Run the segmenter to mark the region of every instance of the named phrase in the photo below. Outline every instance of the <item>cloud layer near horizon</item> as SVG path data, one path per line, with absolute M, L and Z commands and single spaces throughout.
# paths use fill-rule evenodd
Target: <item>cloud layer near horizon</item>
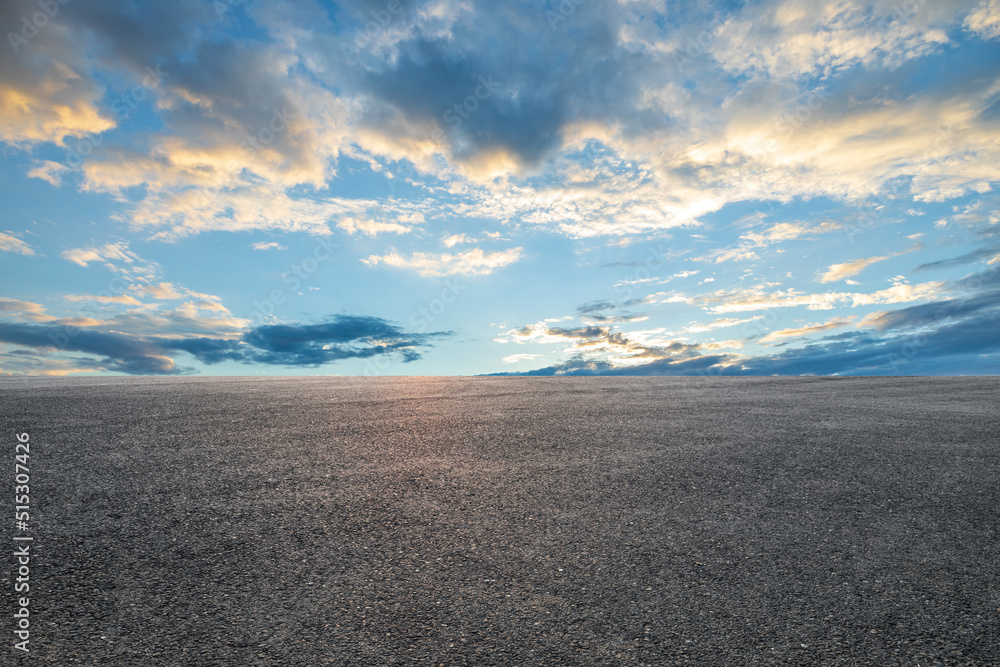
M 228 361 L 252 364 L 315 368 L 334 361 L 353 358 L 367 358 L 397 353 L 404 363 L 420 359 L 418 348 L 430 346 L 433 340 L 448 336 L 450 332 L 422 334 L 408 333 L 388 322 L 372 317 L 339 315 L 317 324 L 264 325 L 249 329 L 237 339 L 210 337 L 167 338 L 158 336 L 138 336 L 81 328 L 70 323 L 55 325 L 15 323 L 0 323 L 0 342 L 22 347 L 6 355 L 25 358 L 25 347 L 44 357 L 48 352 L 81 353 L 94 356 L 91 360 L 79 360 L 86 369 L 146 375 L 176 375 L 192 373 L 193 369 L 177 365 L 173 357 L 182 352 L 207 365 Z

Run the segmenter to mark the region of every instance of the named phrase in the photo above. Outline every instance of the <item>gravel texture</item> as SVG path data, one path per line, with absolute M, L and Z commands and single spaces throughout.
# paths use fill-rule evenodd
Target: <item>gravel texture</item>
M 14 433 L 31 433 L 31 656 L 12 649 L 12 557 L 4 558 L 0 663 L 74 665 L 758 665 L 1000 665 L 1000 483 L 1000 378 L 170 378 L 0 380 L 0 436 L 6 456 L 3 497 L 13 515 Z M 12 545 L 13 521 L 6 521 L 3 538 Z

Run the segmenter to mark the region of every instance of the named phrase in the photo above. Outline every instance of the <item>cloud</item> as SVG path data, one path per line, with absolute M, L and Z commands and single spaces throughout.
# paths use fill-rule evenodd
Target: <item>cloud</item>
M 29 350 L 15 349 L 8 352 L 0 352 L 0 376 L 19 375 L 30 375 L 56 377 L 62 377 L 77 373 L 89 373 L 101 370 L 99 366 L 92 364 L 88 359 L 66 359 L 54 358 L 45 352 L 35 349 Z
M 820 282 L 825 283 L 833 282 L 853 277 L 861 272 L 870 265 L 925 248 L 922 244 L 918 243 L 907 250 L 889 255 L 858 259 L 843 263 L 831 265 L 828 269 L 819 279 Z
M 760 287 L 718 291 L 704 296 L 692 297 L 681 295 L 669 295 L 666 301 L 670 300 L 704 306 L 709 312 L 719 313 L 744 312 L 777 308 L 805 306 L 810 310 L 828 310 L 838 306 L 856 307 L 870 305 L 901 303 L 931 298 L 940 294 L 945 286 L 944 282 L 929 282 L 915 285 L 896 284 L 889 288 L 870 293 L 834 292 L 808 294 L 792 289 L 775 292 L 767 292 Z
M 37 322 L 45 322 L 53 320 L 55 318 L 45 313 L 45 309 L 41 304 L 2 297 L 0 297 L 0 315 L 5 316 L 12 314 L 17 316 L 22 319 Z
M 102 370 L 132 374 L 170 375 L 185 373 L 185 369 L 176 366 L 163 347 L 154 343 L 125 334 L 97 332 L 84 329 L 78 331 L 65 327 L 55 327 L 21 324 L 0 324 L 0 342 L 48 350 L 59 350 L 71 352 L 80 352 L 97 356 L 97 366 Z
M 74 31 L 64 20 L 67 13 L 64 7 L 26 43 L 18 40 L 24 30 L 22 19 L 40 11 L 39 4 L 26 0 L 0 3 L 0 24 L 11 29 L 5 30 L 5 55 L 0 64 L 0 141 L 19 147 L 50 141 L 61 146 L 67 137 L 80 137 L 105 131 L 115 126 L 114 120 L 99 108 L 103 90 L 91 74 L 82 55 L 84 35 Z
M 647 320 L 648 316 L 627 311 L 626 308 L 644 303 L 643 299 L 631 299 L 621 303 L 603 300 L 586 303 L 578 307 L 575 312 L 586 322 L 593 322 L 603 324 L 635 322 Z
M 5 233 L 0 232 L 0 251 L 13 252 L 20 254 L 32 256 L 36 254 L 34 250 L 26 243 L 15 237 Z
M 922 3 L 913 13 L 870 0 L 852 3 L 769 0 L 758 4 L 700 3 L 668 8 L 662 3 L 589 3 L 555 28 L 535 9 L 450 2 L 405 7 L 361 49 L 351 45 L 372 17 L 370 2 L 339 3 L 335 18 L 314 3 L 265 3 L 239 10 L 255 37 L 247 40 L 205 2 L 186 0 L 164 7 L 113 0 L 95 5 L 65 5 L 44 31 L 0 69 L 10 126 L 0 136 L 21 146 L 71 137 L 96 137 L 80 168 L 83 189 L 129 200 L 121 219 L 164 240 L 212 230 L 280 230 L 327 234 L 332 220 L 351 233 L 402 233 L 413 226 L 391 211 L 374 219 L 370 211 L 400 206 L 393 196 L 367 202 L 321 192 L 335 181 L 343 156 L 356 159 L 392 181 L 428 188 L 438 179 L 459 201 L 434 196 L 424 205 L 434 217 L 525 223 L 577 238 L 638 234 L 690 225 L 736 201 L 830 198 L 860 205 L 902 179 L 919 199 L 940 200 L 979 190 L 1000 178 L 998 151 L 987 113 L 996 96 L 985 66 L 966 67 L 967 50 L 949 48 L 949 34 L 961 26 L 991 35 L 996 3 Z M 122 131 L 113 94 L 143 82 L 151 65 L 164 73 L 144 91 L 157 128 L 134 136 Z M 745 237 L 745 247 L 720 252 L 716 261 L 755 260 L 755 248 L 797 237 L 796 223 L 780 223 L 773 230 Z M 54 184 L 64 170 L 53 163 L 31 173 Z M 35 4 L 22 0 L 9 5 L 11 25 Z M 706 36 L 711 42 L 692 59 L 684 52 Z M 916 85 L 927 75 L 948 85 Z M 921 64 L 933 54 L 935 70 Z
M 579 355 L 565 362 L 514 375 L 778 375 L 976 374 L 996 372 L 1000 367 L 1000 340 L 992 333 L 1000 323 L 1000 311 L 995 310 L 964 322 L 941 327 L 928 333 L 882 338 L 862 333 L 845 333 L 772 356 L 746 356 L 712 353 L 708 346 L 677 344 L 653 351 L 645 362 L 637 364 L 623 364 L 618 361 L 597 359 Z
M 454 234 L 445 237 L 442 241 L 443 245 L 448 248 L 452 248 L 456 245 L 471 242 L 473 241 L 464 234 Z
M 957 257 L 921 264 L 914 270 L 921 271 L 949 268 L 971 264 L 977 262 L 986 260 L 988 264 L 993 264 L 1000 251 L 1000 245 L 990 245 L 969 252 Z
M 760 343 L 767 343 L 776 341 L 787 338 L 799 337 L 815 333 L 825 332 L 831 330 L 845 327 L 852 323 L 856 317 L 838 318 L 831 319 L 824 323 L 809 325 L 802 327 L 785 329 L 769 333 L 759 340 Z
M 967 16 L 964 23 L 965 28 L 985 39 L 995 39 L 1000 37 L 1000 0 L 985 0 L 979 4 L 976 10 Z
M 360 232 L 370 236 L 376 236 L 382 233 L 390 233 L 401 234 L 410 232 L 412 228 L 404 224 L 397 222 L 383 222 L 365 219 L 358 219 L 350 217 L 342 218 L 336 226 L 349 234 L 353 234 Z
M 807 76 L 827 77 L 858 65 L 892 67 L 935 51 L 948 42 L 947 35 L 938 26 L 955 19 L 954 13 L 939 17 L 940 24 L 926 12 L 894 11 L 891 7 L 875 2 L 842 3 L 829 1 L 815 2 L 808 0 L 772 0 L 750 6 L 733 20 L 721 26 L 713 53 L 723 66 L 735 73 L 756 74 L 778 78 L 795 78 Z
M 693 334 L 702 333 L 722 328 L 726 328 L 762 319 L 763 316 L 756 316 L 742 319 L 736 318 L 718 318 L 708 323 L 700 324 L 691 324 L 684 328 L 684 333 L 689 333 Z
M 55 187 L 60 187 L 62 184 L 62 176 L 65 172 L 70 171 L 69 167 L 63 164 L 58 163 L 51 161 L 46 160 L 42 161 L 36 161 L 34 167 L 28 171 L 27 176 L 33 178 L 38 178 L 49 183 Z
M 158 300 L 176 300 L 190 297 L 197 299 L 196 306 L 212 310 L 226 310 L 221 305 L 219 297 L 209 294 L 199 292 L 168 282 L 162 281 L 156 284 L 152 283 L 132 285 L 130 289 L 139 294 L 150 296 Z
M 178 365 L 173 358 L 180 353 L 185 353 L 205 364 L 232 362 L 299 367 L 315 367 L 349 358 L 367 358 L 396 353 L 407 363 L 422 358 L 418 349 L 431 346 L 434 340 L 451 335 L 451 331 L 420 334 L 410 333 L 382 319 L 373 317 L 339 315 L 317 324 L 290 324 L 261 326 L 247 330 L 238 338 L 198 336 L 190 337 L 170 337 L 93 331 L 66 326 L 46 326 L 10 323 L 0 323 L 0 342 L 33 348 L 46 354 L 78 352 L 98 357 L 87 361 L 91 369 L 142 375 L 172 375 L 192 373 L 193 369 Z
M 399 268 L 414 270 L 420 275 L 426 277 L 435 277 L 453 275 L 487 275 L 498 269 L 518 261 L 523 256 L 523 248 L 517 247 L 489 254 L 478 247 L 463 253 L 436 255 L 418 252 L 407 258 L 394 251 L 382 256 L 373 255 L 361 261 L 370 266 L 376 266 L 380 263 Z
M 754 251 L 741 248 L 736 248 L 727 250 L 720 251 L 715 258 L 716 263 L 721 263 L 731 261 L 757 260 L 759 257 Z
M 741 242 L 735 246 L 714 251 L 699 259 L 706 261 L 713 260 L 717 263 L 732 261 L 749 261 L 761 259 L 758 254 L 759 249 L 772 245 L 800 239 L 810 239 L 820 234 L 826 234 L 843 229 L 843 225 L 837 222 L 827 221 L 818 223 L 794 222 L 787 222 L 777 223 L 760 232 L 750 232 L 741 236 Z
M 252 244 L 252 248 L 256 250 L 271 250 L 269 249 L 282 250 L 287 249 L 286 246 L 276 242 L 259 242 Z
M 536 359 L 542 356 L 541 354 L 530 354 L 523 353 L 506 356 L 502 360 L 502 364 L 513 364 Z
M 151 296 L 156 299 L 165 300 L 169 300 L 180 299 L 184 297 L 185 293 L 179 290 L 172 284 L 165 282 L 160 282 L 159 284 L 139 285 L 134 288 L 141 294 Z
M 775 224 L 761 233 L 750 233 L 740 237 L 758 247 L 833 232 L 843 229 L 843 224 L 829 221 L 820 223 L 791 222 Z
M 128 249 L 128 243 L 114 243 L 96 247 L 71 249 L 61 253 L 61 257 L 82 267 L 86 267 L 92 262 L 105 262 L 112 268 L 112 261 L 120 261 L 130 265 L 140 259 Z
M 854 260 L 844 263 L 831 265 L 825 273 L 820 277 L 819 282 L 826 283 L 842 280 L 856 275 L 872 264 L 886 260 L 893 256 L 887 255 Z
M 965 320 L 987 311 L 1000 310 L 1000 290 L 989 289 L 985 291 L 962 295 L 955 298 L 889 311 L 879 311 L 868 315 L 860 322 L 859 327 L 870 327 L 880 331 L 889 331 L 939 325 L 948 322 Z
M 62 298 L 72 302 L 93 302 L 100 303 L 139 306 L 143 304 L 133 297 L 126 295 L 66 295 Z
M 661 340 L 660 332 L 633 332 L 629 334 L 615 330 L 607 326 L 589 326 L 569 328 L 551 326 L 549 320 L 537 324 L 505 332 L 498 337 L 499 342 L 527 342 L 568 345 L 564 351 L 572 356 L 571 367 L 582 369 L 579 374 L 596 374 L 596 369 L 608 370 L 614 368 L 641 368 L 656 360 L 666 360 L 680 367 L 690 368 L 697 358 L 706 356 L 705 351 L 709 348 L 668 338 Z M 540 374 L 572 374 L 557 366 L 546 369 L 552 372 Z M 713 353 L 714 364 L 726 358 Z
M 717 343 L 688 343 L 670 339 L 667 332 L 620 332 L 607 327 L 560 328 L 544 322 L 505 332 L 497 341 L 549 343 L 569 342 L 569 360 L 518 375 L 751 375 L 792 374 L 845 375 L 908 374 L 979 374 L 1000 372 L 1000 339 L 994 334 L 1000 321 L 1000 271 L 988 270 L 942 286 L 938 291 L 947 294 L 948 298 L 895 310 L 872 313 L 856 325 L 865 331 L 849 331 L 827 336 L 797 348 L 787 348 L 777 355 L 719 352 L 726 349 L 740 350 L 740 341 Z M 824 323 L 783 330 L 764 336 L 761 343 L 835 330 L 853 324 L 855 317 L 833 318 Z

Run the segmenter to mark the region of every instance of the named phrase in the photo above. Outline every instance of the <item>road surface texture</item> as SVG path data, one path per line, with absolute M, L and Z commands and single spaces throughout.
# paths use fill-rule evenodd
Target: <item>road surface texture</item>
M 31 654 L 13 650 L 13 557 L 7 555 L 3 571 L 3 664 L 106 665 L 1000 665 L 1000 378 L 171 378 L 9 379 L 0 382 L 5 513 L 13 519 L 15 433 L 31 434 Z M 6 554 L 16 528 L 5 520 Z

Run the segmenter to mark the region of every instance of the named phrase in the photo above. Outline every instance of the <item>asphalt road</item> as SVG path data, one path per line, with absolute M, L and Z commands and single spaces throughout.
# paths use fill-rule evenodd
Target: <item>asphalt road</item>
M 0 417 L 5 515 L 13 516 L 15 433 L 31 434 L 31 654 L 13 648 L 13 556 L 4 557 L 0 664 L 109 665 L 594 665 L 1000 665 L 1000 378 L 613 378 L 419 378 L 191 379 L 108 378 L 0 380 Z M 4 554 L 12 552 L 13 521 L 3 521 Z

